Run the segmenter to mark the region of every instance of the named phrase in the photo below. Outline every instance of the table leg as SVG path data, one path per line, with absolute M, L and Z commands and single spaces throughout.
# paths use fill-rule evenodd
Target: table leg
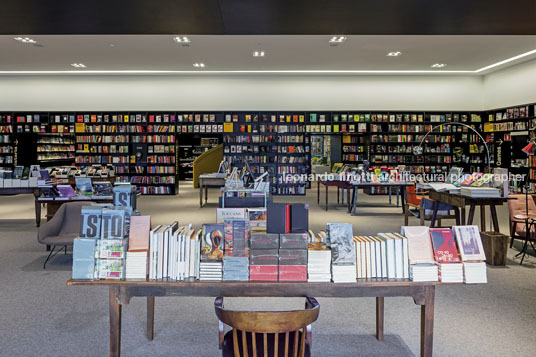
M 433 209 L 433 213 L 430 225 L 430 228 L 433 228 L 435 225 L 435 221 L 436 221 L 439 204 L 439 201 L 434 201 Z
M 340 189 L 337 185 L 337 202 L 339 205 L 340 201 Z
M 347 198 L 347 211 L 349 212 L 351 211 L 350 196 L 350 187 L 347 187 L 346 190 L 347 196 L 346 200 Z
M 320 204 L 320 180 L 317 180 L 317 204 Z
M 405 210 L 406 194 L 406 190 L 405 186 L 401 186 L 401 197 L 402 209 L 402 213 L 405 214 Z
M 38 227 L 40 227 L 41 219 L 41 205 L 39 201 L 35 197 L 35 207 L 36 225 Z
M 207 203 L 208 199 L 208 185 L 206 185 L 204 186 L 205 196 L 205 204 Z
M 328 211 L 328 187 L 329 187 L 326 183 L 325 188 L 326 188 L 325 193 L 325 210 Z
M 456 218 L 455 217 L 456 223 L 456 225 L 460 225 L 460 211 L 458 207 L 454 207 L 455 214 Z
M 376 334 L 377 340 L 382 341 L 384 338 L 384 297 L 376 297 Z
M 391 205 L 392 201 L 392 189 L 389 185 L 389 187 L 387 187 L 388 191 L 388 195 L 389 205 Z
M 354 216 L 356 215 L 357 206 L 358 198 L 358 186 L 356 186 L 354 187 L 353 198 L 352 207 L 352 211 L 351 215 Z
M 153 341 L 154 333 L 154 324 L 155 302 L 155 297 L 153 296 L 148 296 L 147 299 L 147 339 L 151 341 L 152 339 Z
M 466 211 L 465 206 L 461 208 L 461 225 L 466 225 Z
M 467 221 L 467 225 L 472 225 L 475 211 L 475 205 L 470 205 L 469 213 L 468 216 Z
M 424 303 L 421 307 L 421 357 L 431 357 L 433 350 L 433 335 L 434 313 L 435 286 L 428 286 L 424 288 L 425 290 L 425 298 Z
M 203 207 L 203 185 L 202 181 L 199 182 L 200 198 L 199 196 L 200 202 L 200 207 Z
M 121 334 L 121 311 L 122 307 L 119 300 L 119 287 L 110 287 L 109 294 L 109 308 L 110 330 L 110 356 L 116 357 L 120 356 Z
M 486 227 L 485 210 L 485 205 L 480 205 L 480 209 L 481 223 L 481 230 L 482 232 L 486 231 Z
M 497 216 L 496 207 L 495 205 L 490 205 L 490 208 L 492 220 L 495 232 L 500 232 L 499 229 L 499 225 Z

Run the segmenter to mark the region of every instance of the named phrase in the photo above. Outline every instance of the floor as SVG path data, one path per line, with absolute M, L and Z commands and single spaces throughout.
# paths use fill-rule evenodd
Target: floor
M 43 271 L 42 264 L 46 256 L 45 248 L 37 243 L 32 195 L 0 196 L 0 318 L 0 356 L 101 356 L 107 354 L 108 340 L 107 290 L 103 288 L 79 287 L 66 287 L 65 282 L 69 279 L 72 260 L 70 255 L 58 255 Z M 536 258 L 530 256 L 522 266 L 512 256 L 517 252 L 511 249 L 507 266 L 488 268 L 488 284 L 476 285 L 441 286 L 436 289 L 434 356 L 533 356 L 536 345 L 533 332 L 536 328 Z M 374 299 L 353 299 L 319 298 L 321 309 L 319 320 L 313 325 L 313 356 L 418 356 L 420 308 L 409 298 L 385 298 L 385 341 L 379 342 L 374 339 L 375 323 Z M 183 356 L 216 356 L 219 352 L 217 346 L 217 321 L 213 308 L 213 298 L 159 298 L 156 302 L 155 339 L 149 343 L 144 336 L 145 300 L 134 298 L 123 310 L 122 353 L 126 356 L 166 355 Z M 304 202 L 310 205 L 310 228 L 315 232 L 325 228 L 325 222 L 352 222 L 355 234 L 374 234 L 378 232 L 399 231 L 403 221 L 401 209 L 387 203 L 387 197 L 360 195 L 360 205 L 356 218 L 347 214 L 344 207 L 336 204 L 336 192 L 334 188 L 331 193 L 329 211 L 325 212 L 316 202 L 316 190 L 310 190 L 305 197 L 275 197 L 278 202 Z M 210 190 L 208 206 L 199 209 L 199 191 L 181 185 L 180 195 L 165 197 L 141 197 L 139 207 L 143 214 L 151 215 L 153 225 L 175 221 L 196 226 L 214 221 L 218 190 Z M 226 306 L 244 309 L 269 309 L 302 308 L 303 299 L 236 298 L 226 300 Z M 501 232 L 507 233 L 507 208 L 499 209 Z M 410 224 L 418 224 L 413 217 Z

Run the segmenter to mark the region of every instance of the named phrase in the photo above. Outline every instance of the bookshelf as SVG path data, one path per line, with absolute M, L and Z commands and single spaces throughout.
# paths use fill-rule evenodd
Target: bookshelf
M 13 118 L 12 113 L 0 113 L 0 170 L 13 169 L 14 161 L 13 128 L 12 124 Z
M 178 146 L 178 180 L 193 181 L 193 161 L 200 155 L 211 148 L 216 146 L 221 143 L 223 130 L 223 113 L 205 112 L 195 112 L 197 113 L 178 114 L 177 135 L 180 139 Z
M 50 114 L 45 117 L 49 120 L 44 120 L 37 136 L 37 163 L 44 167 L 54 165 L 69 165 L 75 162 L 75 140 L 74 133 L 75 113 L 68 113 L 66 114 Z

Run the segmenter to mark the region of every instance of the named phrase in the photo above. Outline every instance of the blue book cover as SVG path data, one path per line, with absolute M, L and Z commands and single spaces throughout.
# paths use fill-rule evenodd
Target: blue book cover
M 101 235 L 102 208 L 99 206 L 83 206 L 81 209 L 80 238 L 87 238 L 100 239 Z
M 96 240 L 92 239 L 84 239 L 78 238 L 73 240 L 73 256 L 72 279 L 91 280 L 94 278 L 95 264 L 95 252 Z

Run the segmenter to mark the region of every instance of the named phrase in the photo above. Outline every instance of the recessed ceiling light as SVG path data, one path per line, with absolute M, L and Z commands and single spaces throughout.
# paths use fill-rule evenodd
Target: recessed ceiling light
M 189 38 L 185 36 L 177 36 L 173 38 L 175 42 L 180 44 L 184 47 L 188 47 L 190 43 L 191 42 Z
M 33 44 L 37 42 L 33 39 L 28 37 L 15 37 L 14 40 L 15 40 L 22 43 L 26 43 Z
M 339 35 L 337 36 L 332 36 L 329 41 L 330 46 L 336 46 L 341 43 L 345 42 L 348 39 L 346 38 L 348 37 Z
M 205 66 L 205 64 L 203 63 L 194 63 L 193 66 L 199 68 L 204 68 Z
M 395 56 L 399 56 L 403 53 L 399 51 L 395 51 L 397 52 L 390 52 L 386 55 L 388 56 L 397 57 Z
M 265 52 L 263 51 L 254 51 L 253 54 L 254 57 L 263 57 L 265 56 Z
M 87 66 L 85 64 L 81 63 L 72 63 L 71 66 L 77 68 L 86 68 Z
M 437 63 L 432 65 L 431 64 L 431 68 L 442 68 L 447 66 L 446 64 L 442 63 Z

